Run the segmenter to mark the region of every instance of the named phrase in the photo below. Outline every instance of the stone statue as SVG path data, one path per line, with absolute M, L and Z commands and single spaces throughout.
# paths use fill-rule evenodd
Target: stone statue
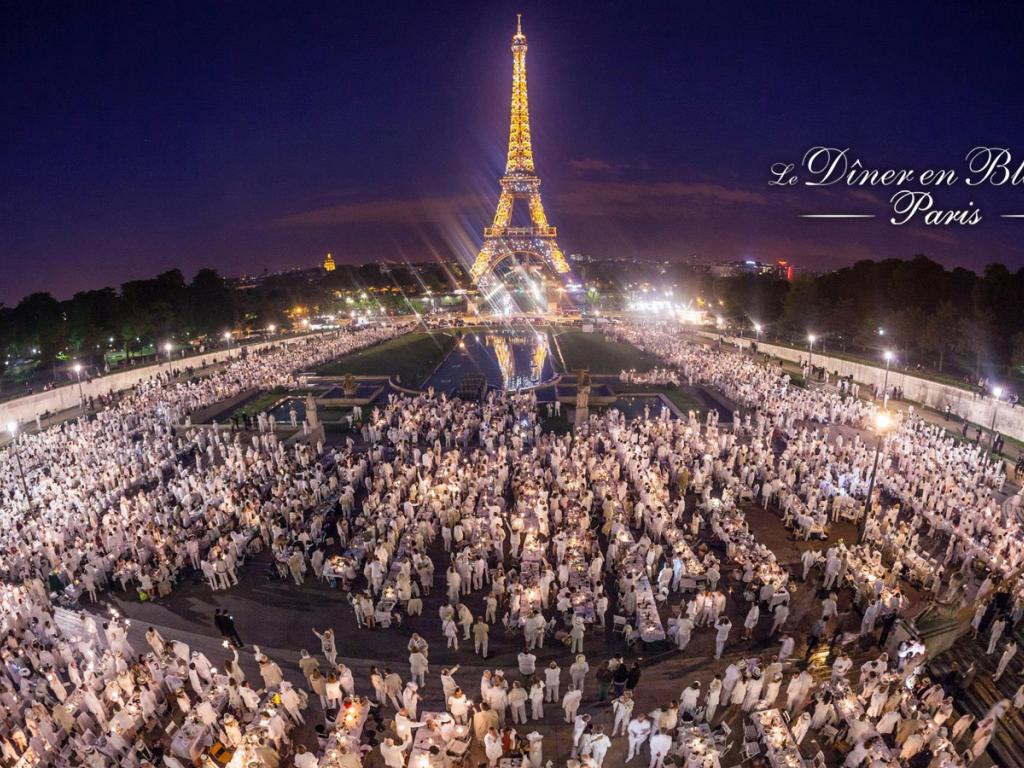
M 306 417 L 311 429 L 319 425 L 319 421 L 316 400 L 312 394 L 306 394 Z
M 577 372 L 577 384 L 575 418 L 575 425 L 578 430 L 585 425 L 589 417 L 589 397 L 592 384 L 589 369 L 583 368 Z
M 342 388 L 346 397 L 351 398 L 355 396 L 357 392 L 357 386 L 355 378 L 351 373 L 346 373 L 342 381 Z

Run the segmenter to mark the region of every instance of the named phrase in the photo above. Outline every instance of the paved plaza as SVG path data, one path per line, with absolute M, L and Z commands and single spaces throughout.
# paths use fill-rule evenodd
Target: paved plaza
M 1016 737 L 1015 624 L 1024 612 L 1016 586 L 1018 498 L 1000 466 L 905 410 L 890 427 L 876 403 L 834 384 L 790 385 L 788 373 L 757 357 L 687 338 L 668 327 L 622 325 L 586 340 L 600 371 L 602 349 L 635 348 L 639 368 L 600 374 L 568 370 L 555 334 L 476 330 L 475 346 L 453 343 L 420 395 L 389 387 L 326 426 L 295 371 L 400 344 L 409 326 L 397 325 L 302 340 L 184 381 L 156 381 L 75 428 L 103 429 L 115 446 L 117 418 L 133 431 L 139 402 L 162 402 L 145 449 L 162 467 L 119 500 L 120 525 L 104 528 L 103 545 L 121 552 L 107 574 L 97 549 L 50 574 L 53 620 L 67 637 L 78 637 L 91 674 L 111 652 L 117 665 L 149 650 L 139 668 L 143 713 L 150 695 L 176 701 L 134 723 L 120 695 L 91 704 L 71 731 L 71 749 L 146 768 L 145 749 L 169 768 L 221 758 L 230 765 L 423 766 L 508 762 L 588 768 L 625 764 L 733 765 L 742 763 L 917 765 L 922 754 L 937 766 L 986 765 Z M 962 501 L 1002 510 L 1007 532 L 986 550 L 941 518 L 909 515 L 925 499 L 938 511 L 936 466 L 916 463 L 924 444 L 968 462 L 977 485 Z M 29 569 L 61 544 L 47 532 L 42 548 L 8 532 L 26 589 L 10 588 L 9 606 L 41 600 Z M 223 413 L 223 404 L 267 401 L 268 411 L 207 425 L 189 423 L 188 413 Z M 489 370 L 490 384 L 479 399 L 459 400 L 451 371 Z M 514 724 L 516 687 L 543 697 L 541 683 L 561 688 L 542 708 Z M 15 445 L 33 455 L 58 448 L 59 424 Z M 252 392 L 280 380 L 295 393 L 283 406 Z M 339 686 L 347 679 L 357 729 L 349 732 Z M 176 460 L 157 439 L 175 422 Z M 883 479 L 868 471 L 884 440 Z M 472 738 L 464 743 L 456 721 L 465 715 Z M 155 500 L 177 519 L 152 518 Z M 50 513 L 54 532 L 74 523 Z M 978 642 L 977 663 L 962 651 Z M 417 687 L 412 670 L 429 665 Z M 473 647 L 486 635 L 486 659 Z

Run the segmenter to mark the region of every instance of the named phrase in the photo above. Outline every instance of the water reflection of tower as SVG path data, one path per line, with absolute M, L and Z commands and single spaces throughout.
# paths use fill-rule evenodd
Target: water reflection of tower
M 506 334 L 485 334 L 485 343 L 492 348 L 502 376 L 502 384 L 505 389 L 514 390 L 535 386 L 541 382 L 549 352 L 546 337 L 540 334 L 510 336 Z M 529 353 L 525 358 L 524 362 L 528 361 L 529 371 L 525 374 L 519 373 L 516 352 L 519 347 L 528 347 Z
M 547 342 L 547 337 L 537 333 L 532 354 L 532 375 L 535 382 L 539 383 L 543 375 L 544 365 L 547 359 L 549 352 Z
M 513 382 L 515 378 L 515 365 L 514 358 L 511 347 L 505 336 L 501 335 L 487 334 L 485 338 L 486 343 L 493 348 L 496 360 L 502 375 L 502 386 L 506 389 L 515 389 Z

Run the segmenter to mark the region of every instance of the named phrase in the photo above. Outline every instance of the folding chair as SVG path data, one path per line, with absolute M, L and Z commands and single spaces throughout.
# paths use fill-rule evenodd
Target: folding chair
M 746 742 L 744 745 L 744 750 L 745 758 L 748 759 L 758 756 L 761 752 L 761 748 L 759 742 Z
M 726 722 L 723 721 L 719 726 L 719 730 L 727 737 L 732 734 L 732 729 L 728 726 Z
M 617 615 L 613 615 L 613 633 L 624 634 L 627 623 L 627 620 L 625 616 Z
M 454 764 L 459 765 L 463 764 L 467 757 L 471 740 L 467 739 L 463 741 L 456 740 L 449 744 L 446 751 L 448 756 L 452 758 Z
M 752 725 L 748 724 L 744 724 L 743 728 L 745 739 L 748 741 L 756 741 L 758 737 L 757 729 Z
M 825 758 L 823 751 L 819 750 L 816 755 L 813 756 L 812 761 L 812 765 L 816 768 L 825 768 L 826 765 Z

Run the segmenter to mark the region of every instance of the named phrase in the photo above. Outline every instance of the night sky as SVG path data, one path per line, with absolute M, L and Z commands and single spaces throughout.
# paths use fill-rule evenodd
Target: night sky
M 523 11 L 534 149 L 548 213 L 566 252 L 650 258 L 785 259 L 818 271 L 867 257 L 908 257 L 916 253 L 979 270 L 993 260 L 1024 267 L 1024 220 L 1000 220 L 996 213 L 1024 213 L 1024 188 L 940 190 L 938 207 L 981 206 L 986 218 L 978 227 L 890 226 L 886 192 L 768 188 L 770 164 L 797 160 L 813 144 L 848 146 L 871 167 L 957 167 L 969 148 L 980 143 L 1010 147 L 1024 160 L 1022 5 L 1006 3 L 834 4 L 560 2 L 413 3 L 285 2 L 6 3 L 0 35 L 0 267 L 0 299 L 11 304 L 30 291 L 49 290 L 59 296 L 181 267 L 187 275 L 208 264 L 229 275 L 315 264 L 331 249 L 339 262 L 471 257 L 493 212 L 506 150 L 515 12 Z M 832 222 L 802 220 L 799 213 L 876 212 L 876 220 Z

